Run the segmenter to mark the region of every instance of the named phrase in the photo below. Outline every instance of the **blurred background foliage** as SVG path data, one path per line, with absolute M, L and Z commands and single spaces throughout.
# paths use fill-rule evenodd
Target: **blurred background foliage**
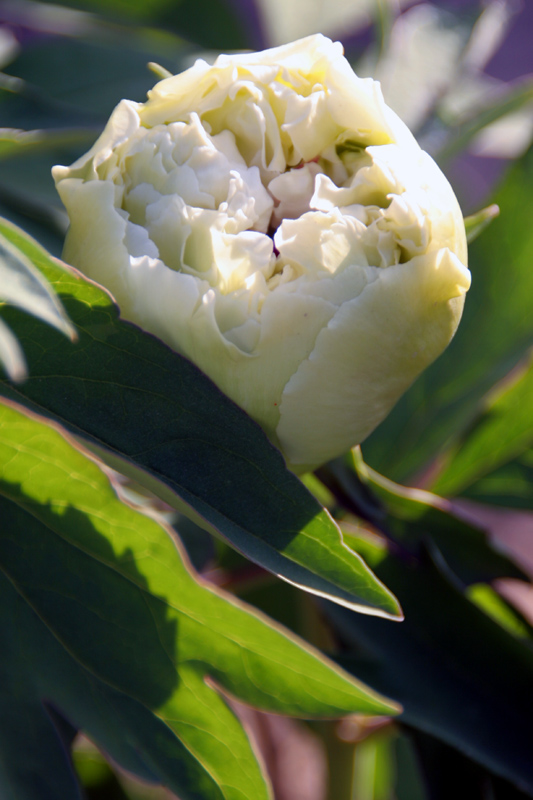
M 340 39 L 357 73 L 379 78 L 384 95 L 447 174 L 467 215 L 496 202 L 502 213 L 472 245 L 469 258 L 473 279 L 459 333 L 444 355 L 426 371 L 361 449 L 368 468 L 343 462 L 308 484 L 335 514 L 337 501 L 366 486 L 389 508 L 389 521 L 372 506 L 367 527 L 345 513 L 341 520 L 349 540 L 401 600 L 408 620 L 384 632 L 387 623 L 316 603 L 290 586 L 271 579 L 260 585 L 248 583 L 245 560 L 184 521 L 173 519 L 199 569 L 216 563 L 220 583 L 325 650 L 333 650 L 344 667 L 405 705 L 403 722 L 361 719 L 305 725 L 241 708 L 240 712 L 259 742 L 279 800 L 433 800 L 457 795 L 499 800 L 533 796 L 533 783 L 522 780 L 521 764 L 531 746 L 531 647 L 533 550 L 533 232 L 533 49 L 533 3 L 510 0 L 442 0 L 429 3 L 379 0 L 83 0 L 54 4 L 25 0 L 0 0 L 0 214 L 28 231 L 53 254 L 60 256 L 67 222 L 49 174 L 53 164 L 69 164 L 89 148 L 120 98 L 142 101 L 155 80 L 146 63 L 155 61 L 174 73 L 191 65 L 196 57 L 212 58 L 220 51 L 263 48 L 318 32 Z M 150 788 L 111 768 L 87 738 L 78 737 L 74 760 L 88 798 L 142 800 L 171 797 L 164 789 Z M 376 477 L 377 472 L 400 484 L 426 489 L 449 499 L 442 508 L 427 494 L 402 494 L 402 488 Z M 472 633 L 470 648 L 448 665 L 459 629 Z M 480 542 L 467 521 L 450 523 L 450 512 L 480 525 L 490 534 Z M 396 542 L 401 557 L 394 559 L 383 544 L 383 535 Z M 513 557 L 516 570 L 497 561 L 502 549 Z M 414 552 L 426 571 L 411 570 Z M 424 673 L 439 695 L 420 684 Z M 490 731 L 486 743 L 475 738 L 481 729 Z M 521 646 L 518 670 L 513 652 Z M 358 494 L 353 507 L 364 507 Z

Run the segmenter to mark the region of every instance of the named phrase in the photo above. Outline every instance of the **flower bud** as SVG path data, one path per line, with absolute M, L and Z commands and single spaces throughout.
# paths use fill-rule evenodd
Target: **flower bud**
M 382 98 L 379 83 L 356 77 L 342 54 L 341 45 L 319 35 L 253 55 L 220 56 L 212 66 L 199 59 L 191 69 L 156 83 L 145 104 L 121 101 L 94 147 L 70 167 L 54 167 L 53 175 L 71 221 L 63 258 L 112 291 L 123 315 L 196 363 L 217 385 L 261 425 L 295 472 L 313 468 L 366 439 L 413 381 L 446 347 L 458 326 L 469 281 L 463 219 L 455 197 L 445 177 Z

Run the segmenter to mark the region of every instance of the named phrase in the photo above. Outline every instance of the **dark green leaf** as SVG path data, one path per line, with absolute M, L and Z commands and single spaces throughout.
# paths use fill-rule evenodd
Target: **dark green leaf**
M 465 585 L 490 581 L 504 577 L 528 580 L 528 576 L 502 552 L 493 546 L 485 531 L 458 517 L 449 502 L 433 494 L 415 489 L 406 488 L 393 483 L 369 469 L 368 475 L 369 485 L 386 504 L 388 510 L 387 525 L 396 537 L 407 546 L 418 548 L 421 543 L 434 542 L 452 570 Z
M 515 459 L 496 469 L 488 475 L 483 476 L 462 491 L 462 495 L 478 502 L 487 503 L 509 507 L 528 509 L 533 508 L 533 449 L 528 449 Z
M 447 800 L 456 795 L 459 785 L 462 795 L 470 800 L 524 800 L 531 795 L 522 793 L 507 781 L 489 772 L 460 752 L 432 736 L 410 727 L 408 730 L 409 736 L 416 749 L 417 761 L 423 772 L 424 782 L 431 800 Z M 408 794 L 403 800 L 412 800 Z
M 62 250 L 65 233 L 68 226 L 68 218 L 57 195 L 51 175 L 51 167 L 57 163 L 70 163 L 92 144 L 100 129 L 95 127 L 87 129 L 65 129 L 24 131 L 15 129 L 4 130 L 0 140 L 0 212 L 15 223 L 22 222 L 23 227 L 59 255 Z
M 510 577 L 525 580 L 529 579 L 521 569 L 499 550 L 495 549 L 484 531 L 458 517 L 449 501 L 428 492 L 398 485 L 380 475 L 363 463 L 357 448 L 351 455 L 328 466 L 342 483 L 346 495 L 360 505 L 361 513 L 402 548 L 402 552 L 417 556 L 421 547 L 429 544 L 436 545 L 449 566 L 461 582 L 465 585 L 487 582 L 503 577 Z M 360 498 L 364 491 L 371 493 L 366 505 L 361 505 Z M 381 502 L 381 506 L 376 509 L 376 499 Z M 373 495 L 374 509 L 369 504 Z
M 531 356 L 515 374 L 504 380 L 501 386 L 497 386 L 485 399 L 482 412 L 474 424 L 447 454 L 446 465 L 432 485 L 432 489 L 440 494 L 451 495 L 462 493 L 464 489 L 530 449 L 533 442 L 533 366 Z
M 15 214 L 25 215 L 24 227 L 31 225 L 32 233 L 58 253 L 61 249 L 48 233 L 65 235 L 67 220 L 51 177 L 51 167 L 58 163 L 71 163 L 86 151 L 102 130 L 112 110 L 122 97 L 143 101 L 156 80 L 146 66 L 151 59 L 157 58 L 175 72 L 181 70 L 184 44 L 174 36 L 153 34 L 103 25 L 93 18 L 84 17 L 73 37 L 47 37 L 24 49 L 9 69 L 12 75 L 0 74 L 0 111 L 4 128 L 0 132 L 0 155 L 2 162 L 0 177 L 0 202 L 6 210 L 1 212 L 15 222 L 19 221 Z
M 99 120 L 95 119 L 94 115 L 77 108 L 73 108 L 60 102 L 49 96 L 39 87 L 25 81 L 15 75 L 10 75 L 0 72 L 0 107 L 2 114 L 2 129 L 13 130 L 59 129 L 67 127 L 98 124 Z M 5 154 L 11 147 L 11 135 L 7 141 L 3 143 L 2 150 Z
M 358 616 L 338 607 L 328 606 L 328 614 L 336 626 L 344 646 L 340 663 L 378 690 L 396 698 L 405 707 L 401 720 L 448 743 L 492 772 L 502 776 L 529 793 L 533 793 L 533 763 L 531 757 L 531 716 L 533 712 L 533 650 L 530 643 L 512 636 L 467 599 L 448 579 L 448 572 L 436 549 L 432 557 L 411 563 L 391 556 L 385 557 L 376 568 L 377 573 L 397 594 L 405 610 L 406 620 L 402 625 L 385 628 L 383 621 Z
M 26 211 L 28 216 L 36 216 L 40 213 L 42 218 L 61 230 L 63 238 L 69 221 L 57 195 L 51 173 L 51 168 L 57 163 L 70 163 L 90 147 L 100 132 L 100 126 L 94 126 L 85 128 L 61 128 L 46 130 L 30 130 L 4 129 L 0 139 L 0 157 L 2 166 L 0 184 L 0 200 L 14 204 L 18 201 L 19 210 Z
M 250 32 L 246 30 L 245 21 L 256 18 L 252 11 L 240 7 L 238 11 L 233 3 L 221 0 L 154 0 L 148 2 L 144 0 L 69 0 L 67 5 L 98 12 L 113 21 L 139 23 L 149 26 L 158 26 L 165 30 L 172 30 L 206 48 L 241 49 L 251 46 L 248 36 Z
M 15 391 L 5 382 L 2 391 L 9 396 L 33 403 L 36 408 L 59 419 L 79 433 L 111 451 L 107 457 L 121 470 L 209 529 L 223 536 L 246 556 L 293 583 L 362 611 L 398 618 L 402 614 L 394 597 L 374 576 L 361 559 L 345 547 L 336 524 L 285 466 L 281 455 L 268 442 L 259 427 L 218 390 L 200 371 L 153 337 L 117 318 L 117 311 L 106 291 L 53 263 L 41 248 L 4 223 L 0 228 L 49 277 L 78 328 L 79 342 L 74 346 L 28 319 L 5 314 L 24 346 L 31 377 Z
M 143 102 L 156 80 L 147 67 L 149 61 L 160 60 L 175 73 L 181 70 L 185 44 L 175 37 L 163 44 L 133 30 L 93 26 L 84 37 L 50 37 L 23 50 L 20 55 L 9 67 L 10 75 L 3 78 L 4 93 L 0 95 L 0 107 L 4 109 L 3 125 L 27 129 L 73 127 L 96 125 L 103 127 L 113 109 L 122 98 Z

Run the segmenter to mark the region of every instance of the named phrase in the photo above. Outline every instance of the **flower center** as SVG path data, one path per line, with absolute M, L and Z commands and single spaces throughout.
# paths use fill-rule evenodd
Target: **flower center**
M 250 134 L 246 149 L 242 143 L 247 115 L 264 112 L 261 105 L 247 105 L 232 128 L 213 133 L 210 127 L 215 120 L 219 128 L 229 115 L 226 109 L 208 119 L 191 112 L 186 120 L 139 128 L 99 169 L 115 182 L 120 198 L 120 209 L 127 222 L 127 245 L 132 256 L 160 258 L 167 267 L 196 276 L 224 294 L 241 290 L 271 291 L 304 275 L 313 281 L 337 273 L 350 265 L 387 267 L 427 251 L 430 239 L 429 224 L 415 197 L 409 197 L 398 175 L 388 167 L 397 145 L 364 145 L 353 133 L 343 132 L 310 158 L 291 165 L 279 157 L 286 126 L 275 119 L 280 146 L 263 144 L 274 137 L 264 134 L 262 142 Z M 296 122 L 292 123 L 291 137 L 295 137 Z

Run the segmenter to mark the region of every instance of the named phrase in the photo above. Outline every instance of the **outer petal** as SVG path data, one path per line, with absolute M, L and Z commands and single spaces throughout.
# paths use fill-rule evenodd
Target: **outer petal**
M 60 181 L 57 186 L 59 194 L 69 213 L 70 225 L 66 238 L 63 253 L 64 260 L 107 288 L 116 298 L 122 297 L 125 278 L 130 262 L 130 257 L 124 241 L 127 227 L 126 221 L 118 212 L 115 206 L 115 188 L 112 183 L 104 181 L 91 181 L 85 182 L 79 178 L 67 178 Z M 130 309 L 119 301 L 123 316 L 129 318 Z
M 185 286 L 183 278 L 198 282 L 189 276 L 160 268 L 146 261 L 137 264 L 130 277 L 130 286 L 138 300 L 137 313 L 132 318 L 141 326 L 157 335 L 170 346 L 193 361 L 230 397 L 260 423 L 270 437 L 277 443 L 275 430 L 278 423 L 280 400 L 284 387 L 303 359 L 307 358 L 312 351 L 320 331 L 335 314 L 336 306 L 323 298 L 282 292 L 267 297 L 261 310 L 258 342 L 252 354 L 243 351 L 231 340 L 237 338 L 222 331 L 223 325 L 219 315 L 220 299 L 214 290 L 208 290 L 201 296 L 193 296 L 191 285 L 187 308 L 184 303 Z M 234 307 L 230 311 L 237 328 L 246 317 L 248 301 L 245 297 L 231 299 Z
M 427 196 L 431 202 L 425 207 L 432 226 L 432 247 L 436 248 L 447 247 L 456 254 L 460 261 L 466 265 L 468 257 L 465 228 L 462 213 L 452 188 L 444 175 L 431 157 L 425 151 L 421 151 L 421 167 L 424 178 L 424 184 L 427 189 Z
M 378 271 L 378 279 L 369 284 L 358 297 L 345 303 L 318 336 L 314 350 L 288 382 L 283 393 L 277 435 L 288 462 L 298 471 L 311 469 L 341 453 L 354 443 L 363 441 L 384 418 L 413 381 L 445 348 L 456 330 L 462 311 L 464 295 L 470 284 L 470 273 L 447 248 L 431 254 L 417 257 L 406 263 Z
M 101 164 L 111 155 L 113 149 L 130 138 L 139 127 L 139 111 L 141 104 L 126 100 L 122 100 L 115 108 L 104 130 L 91 149 L 77 160 L 69 167 L 57 166 L 53 167 L 52 174 L 56 183 L 68 177 L 78 177 L 86 179 L 99 177 L 96 169 Z

